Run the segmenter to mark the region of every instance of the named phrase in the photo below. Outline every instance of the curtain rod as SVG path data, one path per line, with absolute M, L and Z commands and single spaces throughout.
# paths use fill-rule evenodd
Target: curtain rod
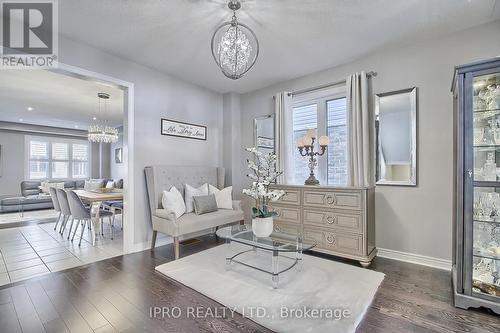
M 288 93 L 288 96 L 293 96 L 302 94 L 314 91 L 332 87 L 344 85 L 346 84 L 346 79 L 344 79 L 338 81 L 318 86 L 310 88 L 299 90 L 292 92 Z M 373 71 L 371 71 L 366 74 L 368 78 L 377 76 L 377 72 Z

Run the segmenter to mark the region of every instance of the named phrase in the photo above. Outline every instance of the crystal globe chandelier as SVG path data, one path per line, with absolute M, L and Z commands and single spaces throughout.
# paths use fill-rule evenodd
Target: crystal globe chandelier
M 104 104 L 104 112 L 108 111 L 107 110 L 107 101 L 110 97 L 110 95 L 106 93 L 98 93 L 99 111 L 98 118 L 94 117 L 94 123 L 91 124 L 88 129 L 88 141 L 96 143 L 116 143 L 118 140 L 118 130 L 113 127 L 108 125 L 107 120 L 105 120 L 104 115 L 101 118 L 101 100 Z
M 234 80 L 239 79 L 253 67 L 259 54 L 259 42 L 254 32 L 247 26 L 237 21 L 236 12 L 241 8 L 241 4 L 239 0 L 230 0 L 227 6 L 233 11 L 233 15 L 231 21 L 221 24 L 214 33 L 211 40 L 211 50 L 215 61 L 225 76 Z

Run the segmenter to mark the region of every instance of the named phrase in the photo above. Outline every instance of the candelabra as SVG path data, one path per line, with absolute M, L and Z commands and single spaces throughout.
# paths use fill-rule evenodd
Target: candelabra
M 314 144 L 316 137 L 316 131 L 313 129 L 309 129 L 305 137 L 301 138 L 297 141 L 297 147 L 301 156 L 309 156 L 309 164 L 310 174 L 308 178 L 305 182 L 305 185 L 319 185 L 319 182 L 316 178 L 314 174 L 314 170 L 317 165 L 317 156 L 323 156 L 329 143 L 329 137 L 325 136 L 320 137 L 319 140 L 320 152 L 314 152 Z

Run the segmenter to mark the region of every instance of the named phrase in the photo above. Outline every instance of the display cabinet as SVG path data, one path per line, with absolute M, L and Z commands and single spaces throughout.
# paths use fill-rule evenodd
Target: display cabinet
M 454 167 L 453 266 L 453 284 L 455 305 L 460 308 L 479 307 L 487 307 L 500 315 L 500 57 L 492 59 L 456 67 L 452 88 L 454 111 Z

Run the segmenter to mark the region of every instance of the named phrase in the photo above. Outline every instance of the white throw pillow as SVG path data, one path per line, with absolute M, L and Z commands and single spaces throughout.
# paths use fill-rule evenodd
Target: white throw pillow
M 84 187 L 84 189 L 90 191 L 94 191 L 100 189 L 102 186 L 102 181 L 100 180 L 85 180 Z
M 109 181 L 107 182 L 105 187 L 108 189 L 113 189 L 114 187 L 114 181 Z
M 205 196 L 209 194 L 208 185 L 208 183 L 206 183 L 201 186 L 197 188 L 195 188 L 187 184 L 185 186 L 185 197 L 186 213 L 190 213 L 194 211 L 194 202 L 193 197 L 198 196 Z
M 232 202 L 232 186 L 224 188 L 223 190 L 220 190 L 214 186 L 210 185 L 209 186 L 209 194 L 214 194 L 216 199 L 217 205 L 219 209 L 233 209 Z
M 181 216 L 186 212 L 186 207 L 182 195 L 176 187 L 173 185 L 169 191 L 163 191 L 162 201 L 162 205 L 164 209 L 172 210 L 175 214 L 178 219 Z

